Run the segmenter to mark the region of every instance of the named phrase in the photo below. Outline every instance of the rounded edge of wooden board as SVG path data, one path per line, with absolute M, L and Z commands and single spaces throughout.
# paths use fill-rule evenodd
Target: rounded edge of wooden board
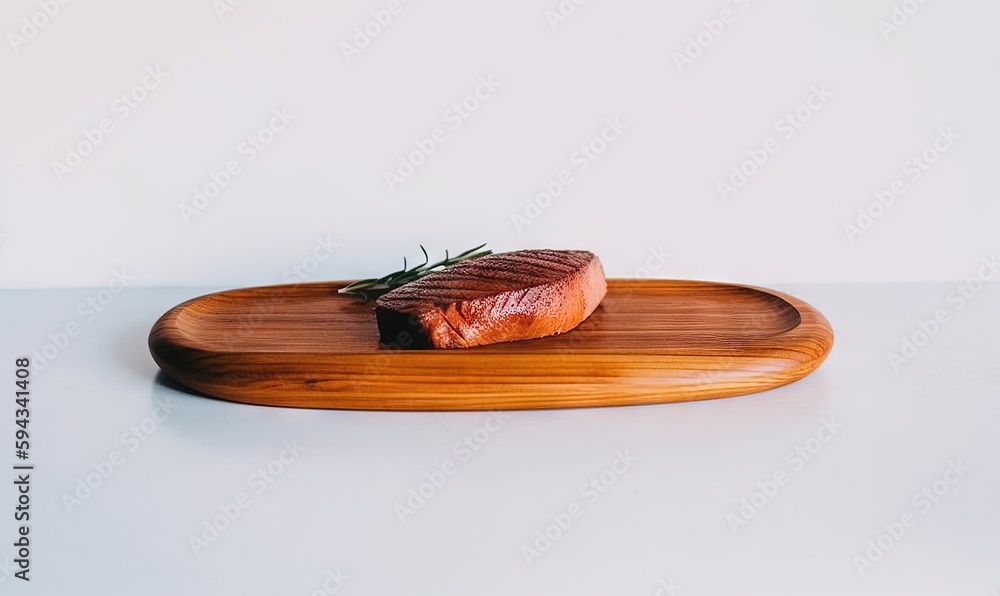
M 781 366 L 764 364 L 753 377 L 728 379 L 724 369 L 714 373 L 699 370 L 690 383 L 675 383 L 669 386 L 635 379 L 625 379 L 588 386 L 582 383 L 572 395 L 545 395 L 551 384 L 518 384 L 494 387 L 488 398 L 483 397 L 484 391 L 456 391 L 448 385 L 436 385 L 432 388 L 410 385 L 400 389 L 398 382 L 371 386 L 365 395 L 335 395 L 319 381 L 305 381 L 305 387 L 288 387 L 268 374 L 254 374 L 254 366 L 246 366 L 238 384 L 223 385 L 204 382 L 190 372 L 197 368 L 209 368 L 227 355 L 184 344 L 184 334 L 175 322 L 185 308 L 206 298 L 250 289 L 259 291 L 284 287 L 279 285 L 220 291 L 193 298 L 170 309 L 155 322 L 149 336 L 149 348 L 154 361 L 175 382 L 205 396 L 244 404 L 321 409 L 414 411 L 447 411 L 541 409 L 657 404 L 734 397 L 756 393 L 792 383 L 810 374 L 824 362 L 833 346 L 834 334 L 828 320 L 816 309 L 804 301 L 778 291 L 749 285 L 695 280 L 617 279 L 608 279 L 609 286 L 638 286 L 651 283 L 680 283 L 749 289 L 779 298 L 797 310 L 800 320 L 796 326 L 776 336 L 781 339 L 772 348 L 782 353 L 773 360 L 783 362 Z M 664 371 L 670 370 L 672 358 L 658 355 L 628 356 L 629 362 Z M 595 365 L 622 357 L 613 355 L 593 354 L 574 358 L 593 360 Z M 349 281 L 285 285 L 289 287 L 305 285 L 339 287 Z M 341 388 L 351 385 L 357 390 L 365 385 L 343 382 L 332 384 Z M 504 354 L 504 358 L 526 362 L 524 356 Z M 267 366 L 269 357 L 262 353 L 257 364 Z M 469 380 L 462 385 L 477 385 Z

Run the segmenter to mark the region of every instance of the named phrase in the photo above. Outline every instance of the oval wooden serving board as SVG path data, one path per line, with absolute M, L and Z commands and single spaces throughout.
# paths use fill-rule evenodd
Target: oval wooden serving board
M 346 282 L 299 284 L 232 290 L 195 298 L 171 309 L 154 324 L 148 341 L 154 361 L 174 380 L 203 394 L 237 402 L 294 407 L 390 410 L 461 410 L 550 408 L 664 403 L 742 395 L 781 386 L 804 377 L 820 365 L 833 345 L 832 327 L 819 312 L 799 299 L 768 290 L 728 284 L 690 281 L 610 279 L 606 297 L 595 312 L 576 329 L 560 336 L 464 349 L 430 350 L 397 350 L 379 346 L 373 303 L 361 304 L 357 298 L 336 293 Z

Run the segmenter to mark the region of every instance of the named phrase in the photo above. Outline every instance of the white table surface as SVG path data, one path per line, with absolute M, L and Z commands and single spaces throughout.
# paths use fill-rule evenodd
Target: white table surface
M 739 594 L 959 594 L 990 596 L 1000 585 L 1000 288 L 988 285 L 960 311 L 946 299 L 953 285 L 809 285 L 782 287 L 819 308 L 835 326 L 836 344 L 826 363 L 812 376 L 785 388 L 742 398 L 657 406 L 513 412 L 467 460 L 453 446 L 488 422 L 488 413 L 405 413 L 296 410 L 239 405 L 191 395 L 163 383 L 147 351 L 146 336 L 157 316 L 173 305 L 211 289 L 126 289 L 89 322 L 78 306 L 98 290 L 0 291 L 0 377 L 9 378 L 3 430 L 8 470 L 0 495 L 0 592 L 23 594 L 330 594 L 512 594 L 724 595 Z M 44 346 L 48 336 L 74 321 L 81 330 L 45 369 L 32 374 L 32 559 L 30 584 L 12 577 L 15 490 L 13 473 L 14 359 Z M 949 322 L 896 373 L 886 356 L 940 307 L 950 312 Z M 449 459 L 455 466 L 453 475 L 403 524 L 394 506 Z M 583 512 L 541 556 L 527 563 L 521 548 L 575 501 Z M 243 491 L 251 501 L 215 540 L 196 554 L 189 539 Z M 746 524 L 733 531 L 730 516 L 774 473 L 786 472 L 787 481 Z M 856 558 L 906 513 L 912 523 L 878 562 L 860 574 Z M 70 512 L 63 500 L 114 450 L 124 461 Z M 619 450 L 637 459 L 595 500 L 579 487 L 610 467 Z M 255 471 L 282 455 L 284 441 L 302 446 L 301 454 L 271 469 L 281 471 L 262 493 Z M 159 402 L 173 409 L 140 443 L 126 434 L 153 414 Z M 822 448 L 802 466 L 794 457 L 797 445 Z M 913 495 L 936 488 L 944 494 L 931 503 Z M 825 419 L 841 427 L 834 435 L 818 431 Z M 347 578 L 341 586 L 324 580 L 337 571 Z M 946 474 L 950 462 L 969 471 Z

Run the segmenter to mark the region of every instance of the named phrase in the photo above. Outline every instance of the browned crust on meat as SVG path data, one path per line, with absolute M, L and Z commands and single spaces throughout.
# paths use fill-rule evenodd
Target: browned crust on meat
M 606 293 L 606 282 L 600 260 L 590 251 L 563 251 L 539 249 L 495 254 L 457 264 L 386 293 L 376 301 L 376 313 L 382 343 L 403 347 L 454 348 L 542 337 L 570 331 L 592 313 Z

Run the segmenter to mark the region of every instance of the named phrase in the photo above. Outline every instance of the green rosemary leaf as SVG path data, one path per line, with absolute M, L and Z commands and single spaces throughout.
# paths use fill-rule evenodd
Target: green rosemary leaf
M 492 254 L 491 250 L 485 248 L 485 243 L 467 250 L 453 257 L 446 249 L 444 259 L 431 265 L 429 255 L 422 244 L 420 248 L 424 256 L 424 262 L 410 268 L 405 256 L 403 268 L 379 278 L 372 278 L 355 281 L 340 289 L 339 292 L 353 294 L 360 296 L 363 302 L 373 299 L 397 287 L 407 284 L 435 271 L 464 260 L 469 260 Z

